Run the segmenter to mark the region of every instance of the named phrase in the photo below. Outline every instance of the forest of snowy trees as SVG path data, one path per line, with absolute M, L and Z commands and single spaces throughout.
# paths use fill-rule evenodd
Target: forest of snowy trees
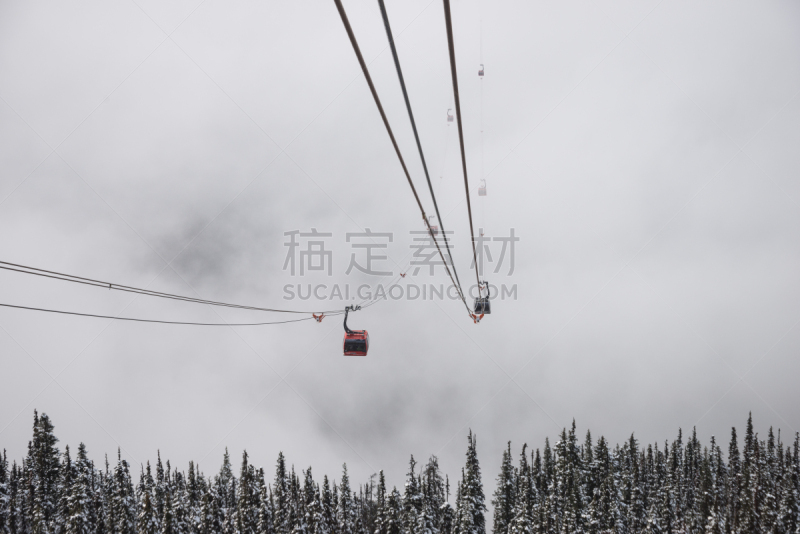
M 252 465 L 244 452 L 237 477 L 226 450 L 219 474 L 206 478 L 191 461 L 184 473 L 157 459 L 154 469 L 148 463 L 134 470 L 118 452 L 114 465 L 95 466 L 82 443 L 73 458 L 68 446 L 60 453 L 50 418 L 34 413 L 33 435 L 26 457 L 19 463 L 0 456 L 0 534 L 212 534 L 485 534 L 485 500 L 474 435 L 470 432 L 465 463 L 451 506 L 449 480 L 441 473 L 435 455 L 422 467 L 411 458 L 403 490 L 387 489 L 383 474 L 356 488 L 351 485 L 345 465 L 339 481 L 314 480 L 311 468 L 296 473 L 279 453 L 274 478 Z M 694 432 L 684 445 L 681 432 L 671 444 L 642 446 L 633 438 L 612 448 L 602 437 L 594 443 L 589 432 L 581 445 L 574 426 L 562 432 L 552 449 L 547 439 L 541 452 L 522 446 L 516 466 L 510 443 L 503 455 L 494 498 L 493 530 L 495 534 L 644 533 L 755 533 L 800 534 L 800 435 L 788 447 L 770 430 L 766 440 L 759 440 L 749 418 L 741 452 L 734 428 L 726 456 L 714 439 L 702 447 Z

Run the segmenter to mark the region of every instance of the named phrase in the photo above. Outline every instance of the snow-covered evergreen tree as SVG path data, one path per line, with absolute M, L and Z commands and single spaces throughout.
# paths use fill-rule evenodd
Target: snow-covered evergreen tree
M 327 475 L 324 475 L 322 487 L 318 488 L 319 509 L 318 516 L 315 520 L 315 534 L 332 534 L 336 532 L 335 509 L 335 499 L 330 487 L 329 481 Z
M 176 531 L 174 517 L 173 513 L 172 496 L 171 492 L 167 491 L 164 496 L 164 512 L 161 521 L 161 534 L 175 534 Z
M 527 459 L 526 449 L 528 444 L 523 444 L 519 467 L 515 472 L 514 489 L 514 506 L 512 510 L 512 517 L 506 530 L 511 534 L 531 534 L 535 533 L 536 517 L 536 486 Z M 510 455 L 510 442 L 506 452 Z M 503 476 L 502 473 L 497 483 Z
M 85 445 L 80 443 L 75 461 L 75 475 L 67 492 L 66 518 L 64 526 L 66 534 L 92 534 L 91 510 L 93 506 L 92 491 L 92 466 L 88 459 Z
M 500 472 L 497 479 L 497 483 L 492 502 L 494 507 L 493 520 L 493 534 L 508 534 L 510 526 L 515 517 L 516 495 L 518 478 L 513 465 L 511 450 L 511 442 L 509 441 L 502 457 Z
M 716 443 L 712 435 L 708 471 L 710 483 L 707 493 L 710 502 L 708 507 L 705 531 L 706 534 L 723 534 L 728 532 L 726 505 L 726 486 L 725 482 L 727 474 L 722 458 L 721 449 Z
M 479 463 L 477 455 L 476 438 L 470 429 L 468 440 L 468 444 L 466 464 L 462 474 L 462 480 L 459 485 L 459 500 L 456 513 L 458 522 L 456 527 L 458 534 L 486 534 L 484 513 L 486 510 L 484 494 Z
M 134 496 L 134 492 L 127 461 L 121 459 L 121 451 L 118 447 L 118 461 L 115 467 L 112 484 L 110 511 L 109 531 L 118 534 L 135 534 L 136 505 Z
M 200 534 L 215 534 L 222 531 L 222 524 L 224 519 L 224 515 L 221 506 L 221 498 L 218 493 L 219 485 L 213 483 L 209 480 L 207 483 L 203 484 L 200 511 L 201 521 Z
M 383 470 L 380 470 L 376 496 L 376 515 L 375 526 L 372 534 L 387 534 L 388 520 L 388 508 L 385 478 Z
M 402 504 L 402 496 L 395 486 L 386 498 L 386 534 L 401 534 L 403 529 L 402 522 L 403 511 Z
M 338 534 L 356 534 L 355 527 L 355 508 L 353 496 L 350 486 L 349 478 L 346 464 L 343 464 L 343 469 L 342 478 L 339 487 L 339 496 L 336 514 L 337 526 L 337 530 Z
M 67 521 L 69 517 L 68 501 L 70 490 L 75 474 L 73 465 L 70 454 L 69 446 L 67 445 L 62 456 L 62 460 L 59 466 L 59 473 L 58 482 L 55 490 L 56 494 L 55 498 L 56 506 L 54 515 L 51 521 L 52 526 L 50 531 L 54 534 L 64 534 Z
M 258 482 L 256 478 L 254 468 L 248 462 L 248 456 L 246 450 L 243 454 L 237 491 L 238 489 L 236 508 L 236 525 L 238 534 L 256 534 L 256 529 L 258 521 Z
M 4 449 L 3 453 L 0 457 L 0 533 L 4 534 L 10 531 L 10 511 L 11 501 L 9 483 L 9 473 L 7 455 Z
M 311 467 L 303 471 L 303 486 L 299 498 L 298 508 L 299 510 L 297 523 L 293 529 L 293 534 L 313 534 L 315 530 L 315 523 L 317 515 L 315 508 L 316 487 L 313 479 Z
M 142 500 L 139 506 L 139 512 L 137 518 L 137 534 L 158 534 L 160 530 L 159 527 L 159 523 L 156 517 L 156 512 L 151 495 L 151 491 L 145 490 L 142 494 Z
M 421 481 L 424 503 L 424 514 L 431 519 L 431 532 L 434 534 L 442 534 L 443 515 L 447 498 L 447 483 L 440 470 L 437 456 L 432 455 L 421 472 Z
M 33 438 L 29 445 L 29 451 L 26 468 L 29 474 L 29 501 L 27 505 L 31 534 L 50 534 L 53 521 L 56 511 L 60 473 L 59 452 L 55 445 L 58 441 L 53 432 L 54 427 L 48 416 L 44 413 L 40 416 L 34 410 Z
M 632 433 L 628 441 L 626 452 L 626 466 L 627 470 L 626 479 L 626 485 L 627 497 L 626 501 L 627 511 L 627 519 L 626 517 L 627 528 L 632 532 L 639 532 L 643 531 L 647 523 L 647 514 L 644 490 L 643 492 L 644 480 L 642 474 L 643 466 L 639 452 L 638 442 Z
M 22 481 L 22 471 L 14 461 L 11 466 L 9 473 L 7 491 L 8 499 L 7 512 L 7 516 L 5 524 L 5 531 L 10 534 L 23 533 L 27 531 L 24 524 L 23 501 L 24 503 L 24 491 Z
M 275 534 L 290 534 L 291 524 L 291 510 L 292 504 L 290 498 L 290 481 L 287 472 L 285 459 L 283 453 L 279 452 L 276 468 L 276 472 L 272 488 L 273 504 L 274 505 L 273 526 Z
M 800 463 L 797 456 L 800 445 L 800 434 L 796 434 L 794 446 L 794 456 L 788 447 L 784 456 L 782 468 L 782 486 L 781 497 L 775 531 L 778 534 L 800 534 Z
M 37 413 L 34 417 L 34 434 L 22 463 L 10 463 L 5 452 L 0 457 L 0 534 L 277 534 L 276 527 L 285 530 L 284 534 L 481 534 L 485 508 L 474 436 L 470 432 L 466 463 L 455 493 L 455 509 L 449 505 L 449 480 L 441 474 L 435 455 L 420 471 L 412 458 L 403 493 L 388 490 L 384 473 L 353 490 L 345 465 L 340 485 L 331 488 L 327 477 L 317 486 L 308 467 L 299 478 L 280 453 L 273 490 L 267 486 L 263 470 L 254 468 L 245 452 L 238 480 L 234 477 L 226 450 L 220 471 L 213 480 L 205 478 L 196 464 L 189 462 L 187 472 L 162 465 L 159 453 L 154 478 L 148 463 L 140 467 L 139 482 L 134 490 L 127 461 L 119 453 L 116 464 L 99 471 L 87 457 L 86 447 L 81 443 L 73 462 L 68 447 L 59 455 L 51 421 Z M 537 449 L 528 457 L 525 445 L 516 469 L 510 462 L 510 445 L 505 449 L 494 495 L 494 526 L 503 534 L 751 534 L 800 534 L 800 434 L 790 448 L 783 444 L 780 432 L 769 431 L 765 440 L 759 440 L 750 417 L 748 423 L 741 456 L 734 428 L 726 460 L 714 437 L 704 448 L 694 430 L 684 446 L 682 432 L 671 444 L 640 446 L 633 436 L 612 450 L 602 436 L 593 443 L 590 432 L 579 446 L 574 425 L 562 431 L 553 450 L 546 438 L 543 455 Z M 512 512 L 502 510 L 513 500 Z
M 726 492 L 727 496 L 726 505 L 726 525 L 729 532 L 739 532 L 740 498 L 741 476 L 741 463 L 736 429 L 734 426 L 732 429 L 728 452 L 728 474 L 726 482 Z
M 409 469 L 406 475 L 406 479 L 404 487 L 403 504 L 403 534 L 417 534 L 419 521 L 419 517 L 423 509 L 423 496 L 421 487 L 421 483 L 415 471 L 416 462 L 412 454 L 409 463 Z

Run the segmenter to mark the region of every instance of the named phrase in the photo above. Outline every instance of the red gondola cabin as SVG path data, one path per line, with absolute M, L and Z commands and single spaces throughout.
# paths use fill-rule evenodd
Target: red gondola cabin
M 345 356 L 367 356 L 369 345 L 369 336 L 366 330 L 359 331 L 352 331 L 349 333 L 345 333 L 343 347 Z
M 348 312 L 352 310 L 354 311 L 360 309 L 360 306 L 349 306 L 345 308 L 344 328 L 345 332 L 343 346 L 343 352 L 345 356 L 367 356 L 369 345 L 369 336 L 367 330 L 350 330 L 347 325 Z

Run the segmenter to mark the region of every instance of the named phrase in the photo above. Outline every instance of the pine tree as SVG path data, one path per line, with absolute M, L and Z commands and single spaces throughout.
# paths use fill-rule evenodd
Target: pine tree
M 294 534 L 313 534 L 315 529 L 315 523 L 317 515 L 315 512 L 315 498 L 316 494 L 311 467 L 309 466 L 303 473 L 303 486 L 301 496 L 299 521 L 293 530 Z
M 402 497 L 398 490 L 394 487 L 387 500 L 387 534 L 401 534 L 403 529 L 402 522 L 403 510 Z
M 486 509 L 480 469 L 476 447 L 476 438 L 470 430 L 468 438 L 468 444 L 466 464 L 462 476 L 462 480 L 459 485 L 460 493 L 460 508 L 457 508 L 458 534 L 485 534 L 485 518 L 484 513 Z
M 257 481 L 255 480 L 253 468 L 249 464 L 246 449 L 243 454 L 238 486 L 238 490 L 236 514 L 236 520 L 237 532 L 240 534 L 256 534 L 257 518 L 257 509 L 255 505 L 257 502 Z
M 22 476 L 21 471 L 17 466 L 16 461 L 13 461 L 11 467 L 8 480 L 8 497 L 7 516 L 5 528 L 8 534 L 20 534 L 26 531 L 23 525 L 24 517 L 23 511 L 24 491 L 22 487 Z
M 90 518 L 90 509 L 93 503 L 91 497 L 92 467 L 88 459 L 85 445 L 80 443 L 75 462 L 75 476 L 69 488 L 67 503 L 67 515 L 65 529 L 67 534 L 88 534 L 92 533 Z
M 287 473 L 285 459 L 283 453 L 279 452 L 276 468 L 276 472 L 273 485 L 274 523 L 274 530 L 275 534 L 290 534 L 291 522 L 290 482 Z
M 116 534 L 135 534 L 135 529 L 136 507 L 133 493 L 134 493 L 127 462 L 121 458 L 121 451 L 118 447 L 118 461 L 114 471 L 113 484 L 113 491 L 111 501 L 111 511 L 112 517 L 110 527 L 110 531 Z
M 189 461 L 189 468 L 186 480 L 186 485 L 184 495 L 184 504 L 186 511 L 186 521 L 189 532 L 194 533 L 201 531 L 202 519 L 201 507 L 202 495 L 202 481 L 203 479 L 198 466 L 195 465 L 193 461 Z
M 617 445 L 614 450 L 612 456 L 612 474 L 609 478 L 610 482 L 609 486 L 611 493 L 611 511 L 610 522 L 613 526 L 614 531 L 619 534 L 627 534 L 629 531 L 627 522 L 626 505 L 623 494 L 623 486 L 631 487 L 630 481 L 622 480 L 629 474 L 624 471 L 623 467 L 626 463 L 626 454 L 624 449 Z
M 527 444 L 523 444 L 519 467 L 516 471 L 516 479 L 514 482 L 514 506 L 512 512 L 512 517 L 507 528 L 510 534 L 533 534 L 534 530 L 536 498 L 535 497 L 535 486 L 529 465 L 528 465 L 526 452 Z M 510 441 L 509 443 L 508 452 L 510 456 Z M 503 476 L 501 471 L 500 479 Z
M 707 521 L 705 529 L 706 534 L 723 534 L 729 531 L 726 522 L 727 515 L 726 512 L 726 483 L 727 473 L 723 461 L 720 447 L 716 445 L 713 435 L 711 441 L 711 448 L 709 460 L 709 473 L 711 482 L 709 490 L 710 504 L 707 514 Z
M 420 480 L 423 496 L 422 509 L 417 516 L 417 522 L 415 532 L 419 534 L 439 534 L 438 523 L 438 514 L 439 510 L 435 507 L 433 500 L 427 498 L 429 489 L 424 481 Z
M 221 500 L 217 491 L 219 485 L 213 484 L 209 480 L 209 484 L 204 484 L 202 491 L 201 504 L 201 525 L 200 534 L 215 534 L 222 531 L 223 513 L 220 505 Z
M 318 490 L 320 504 L 318 517 L 315 522 L 316 528 L 314 534 L 332 534 L 336 531 L 335 524 L 335 499 L 330 487 L 327 475 L 323 476 L 323 486 Z
M 157 457 L 155 484 L 153 489 L 154 511 L 158 519 L 162 518 L 164 513 L 165 497 L 165 481 L 163 465 L 160 456 L 160 450 L 157 450 Z
M 515 474 L 511 452 L 511 443 L 509 440 L 507 447 L 502 456 L 500 474 L 498 475 L 496 488 L 492 502 L 494 507 L 493 526 L 493 534 L 508 534 L 510 526 L 515 517 L 516 493 L 518 486 L 515 482 Z
M 797 464 L 796 459 L 792 457 L 791 451 L 787 448 L 783 463 L 782 491 L 775 531 L 778 534 L 796 534 L 800 533 L 800 482 L 799 478 L 800 474 Z M 798 449 L 798 444 L 800 438 L 796 437 L 795 444 L 795 455 Z
M 761 456 L 760 468 L 761 476 L 760 485 L 763 492 L 763 497 L 759 512 L 763 529 L 768 532 L 773 530 L 777 520 L 780 495 L 782 488 L 780 484 L 780 475 L 777 471 L 778 458 L 777 457 L 775 436 L 772 428 L 770 426 L 766 445 Z
M 388 522 L 388 505 L 387 500 L 385 478 L 383 470 L 380 470 L 376 498 L 377 514 L 373 534 L 387 534 Z
M 350 487 L 346 464 L 343 464 L 343 472 L 341 482 L 339 488 L 339 498 L 336 517 L 337 521 L 339 534 L 356 534 L 355 529 L 355 512 L 352 493 Z
M 728 452 L 728 470 L 727 485 L 726 520 L 727 532 L 739 532 L 740 499 L 741 475 L 740 453 L 739 452 L 736 428 L 732 426 L 731 437 Z
M 145 491 L 143 494 L 143 499 L 140 506 L 137 518 L 137 534 L 157 534 L 159 531 L 159 527 L 154 506 L 150 491 Z
M 63 460 L 60 462 L 58 481 L 53 498 L 56 504 L 54 515 L 51 521 L 52 525 L 51 530 L 54 534 L 64 534 L 69 515 L 68 501 L 70 490 L 74 476 L 74 469 L 70 455 L 69 446 L 67 445 L 62 456 Z
M 744 456 L 742 466 L 742 482 L 740 502 L 741 506 L 740 527 L 740 532 L 760 532 L 759 510 L 760 506 L 759 471 L 759 448 L 757 438 L 753 431 L 752 414 L 749 415 L 745 438 Z
M 167 491 L 164 496 L 164 514 L 161 521 L 161 534 L 175 534 L 175 530 L 171 492 Z
M 49 534 L 52 521 L 56 512 L 57 489 L 60 473 L 59 452 L 55 445 L 58 441 L 53 432 L 54 428 L 48 416 L 43 413 L 40 418 L 35 410 L 34 413 L 33 438 L 29 446 L 29 453 L 26 467 L 29 471 L 31 484 L 30 491 L 29 513 L 31 529 L 31 534 Z
M 257 530 L 258 534 L 272 534 L 273 532 L 274 525 L 272 509 L 272 504 L 268 489 L 264 479 L 263 468 L 260 472 L 258 493 L 259 497 L 258 504 L 258 515 Z
M 561 438 L 556 446 L 555 487 L 556 493 L 554 503 L 561 523 L 559 529 L 563 532 L 582 532 L 583 498 L 581 491 L 581 474 L 583 470 L 581 463 L 581 455 L 577 443 L 577 439 L 575 421 L 573 420 L 571 430 L 567 434 L 566 429 L 562 430 Z
M 549 443 L 549 438 L 546 437 L 542 456 L 541 479 L 539 485 L 540 489 L 546 492 L 553 482 L 555 470 L 555 464 L 553 457 L 552 450 Z
M 592 438 L 590 430 L 587 430 L 582 451 L 582 461 L 583 471 L 581 475 L 582 481 L 582 487 L 581 491 L 585 498 L 585 504 L 588 505 L 591 501 L 594 490 L 597 485 L 597 481 L 594 476 L 593 468 L 594 464 L 594 455 Z
M 627 489 L 628 493 L 626 502 L 627 510 L 627 523 L 628 527 L 631 532 L 641 532 L 647 524 L 645 498 L 642 488 L 643 484 L 642 469 L 639 460 L 638 447 L 638 443 L 633 434 L 629 438 L 626 451 L 627 465 Z
M 289 477 L 289 529 L 292 533 L 299 525 L 299 521 L 302 516 L 302 504 L 300 496 L 300 486 L 299 479 L 296 474 L 293 466 L 292 465 Z
M 432 455 L 422 471 L 421 476 L 425 515 L 429 517 L 432 524 L 431 531 L 434 534 L 442 534 L 443 513 L 447 499 L 447 484 L 440 470 L 437 457 Z
M 7 455 L 4 448 L 2 456 L 0 454 L 0 533 L 4 534 L 10 531 L 10 511 L 11 501 L 9 483 L 9 475 Z
M 110 474 L 108 458 L 106 454 L 105 459 L 105 471 L 99 476 L 99 487 L 98 491 L 99 497 L 99 505 L 100 515 L 98 525 L 98 529 L 105 534 L 110 534 L 115 532 L 115 518 L 113 506 L 114 482 L 114 477 Z
M 182 474 L 176 469 L 172 470 L 169 479 L 170 484 L 169 489 L 171 497 L 173 524 L 173 531 L 177 534 L 186 534 L 188 526 L 186 522 L 187 515 L 186 513 L 185 490 L 185 486 Z M 169 472 L 169 462 L 167 462 L 167 467 Z
M 409 468 L 406 477 L 403 500 L 403 534 L 417 534 L 418 520 L 423 508 L 423 497 L 418 478 L 415 469 L 416 462 L 412 454 L 409 463 Z

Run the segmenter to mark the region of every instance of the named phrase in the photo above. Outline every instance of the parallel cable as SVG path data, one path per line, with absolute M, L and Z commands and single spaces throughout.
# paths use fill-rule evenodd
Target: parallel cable
M 27 266 L 0 261 L 0 269 L 49 278 L 64 281 L 108 289 L 187 302 L 255 311 L 302 314 L 323 313 L 329 315 L 341 310 L 317 311 L 301 311 L 266 308 L 213 301 L 166 293 L 108 282 Z
M 392 54 L 393 56 L 399 81 L 402 91 L 414 135 L 427 182 L 435 210 L 437 218 L 441 226 L 443 239 L 445 243 L 447 252 L 451 262 L 455 279 L 462 294 L 463 292 L 451 252 L 449 242 L 439 210 L 423 151 L 411 106 L 398 56 L 385 5 L 384 0 L 378 0 Z
M 292 323 L 305 321 L 314 319 L 313 317 L 271 322 L 247 323 L 211 323 L 189 322 L 167 321 L 103 315 L 57 310 L 15 305 L 4 303 L 0 303 L 0 307 L 28 310 L 67 315 L 96 318 L 138 322 L 178 325 L 209 326 L 257 326 Z
M 418 194 L 409 173 L 389 123 L 363 57 L 341 1 L 342 0 L 334 0 L 342 21 L 373 97 L 391 141 L 416 201 L 423 218 L 428 229 L 429 234 L 433 237 L 433 233 Z M 463 293 L 455 281 L 437 241 L 433 238 L 434 242 L 448 274 L 453 284 L 457 289 L 468 314 L 472 315 L 472 312 L 467 304 Z
M 478 285 L 478 290 L 480 291 L 481 284 L 478 271 L 478 266 L 470 199 L 464 143 L 462 120 L 461 115 L 459 94 L 453 34 L 449 0 L 443 0 L 449 52 L 452 79 L 460 145 L 463 172 L 472 244 L 476 278 Z
M 485 159 L 483 109 L 483 71 L 481 71 L 479 78 L 479 83 L 480 91 L 479 95 L 480 135 L 481 159 L 480 174 L 481 186 L 486 187 L 485 172 Z M 480 216 L 479 237 L 483 239 L 486 227 L 485 221 L 486 201 L 486 191 L 484 188 L 484 195 L 480 200 L 481 213 Z M 482 52 L 482 19 L 481 17 L 479 29 L 479 59 L 482 70 L 484 68 Z M 483 241 L 482 239 L 479 246 L 483 246 Z M 480 275 L 483 275 L 482 265 Z M 479 268 L 476 265 L 476 270 Z

